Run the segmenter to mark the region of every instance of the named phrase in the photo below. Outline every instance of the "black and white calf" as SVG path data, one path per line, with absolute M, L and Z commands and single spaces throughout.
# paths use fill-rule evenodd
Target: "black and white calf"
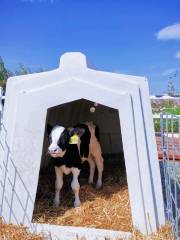
M 99 132 L 98 127 L 91 123 L 86 123 L 84 124 L 79 124 L 71 128 L 65 128 L 61 126 L 57 126 L 53 127 L 48 126 L 47 130 L 49 135 L 50 144 L 48 148 L 48 152 L 52 158 L 55 168 L 56 177 L 55 192 L 54 205 L 59 207 L 60 201 L 60 191 L 63 185 L 63 174 L 73 174 L 73 179 L 71 185 L 73 191 L 75 195 L 74 207 L 80 206 L 79 192 L 80 186 L 78 180 L 83 161 L 88 160 L 90 167 L 89 184 L 93 183 L 95 168 L 97 165 L 98 173 L 98 177 L 96 185 L 96 188 L 100 188 L 102 185 L 103 160 L 100 143 L 99 142 Z M 75 141 L 72 139 L 75 138 Z

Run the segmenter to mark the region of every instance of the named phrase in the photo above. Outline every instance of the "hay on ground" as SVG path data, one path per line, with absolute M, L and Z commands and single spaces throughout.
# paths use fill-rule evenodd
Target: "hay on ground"
M 152 234 L 148 236 L 145 236 L 140 233 L 135 229 L 132 230 L 132 236 L 131 240 L 174 240 L 176 239 L 172 231 L 172 230 L 171 226 L 167 224 L 168 225 L 163 226 L 158 230 L 156 234 Z
M 91 227 L 103 229 L 119 230 L 124 231 L 130 231 L 132 228 L 131 213 L 125 171 L 121 168 L 113 167 L 110 172 L 112 174 L 104 174 L 105 178 L 104 179 L 103 189 L 97 190 L 93 187 L 87 184 L 87 179 L 84 180 L 85 184 L 86 185 L 82 185 L 80 191 L 81 207 L 75 209 L 73 206 L 73 195 L 68 178 L 67 183 L 62 191 L 61 196 L 61 203 L 59 208 L 55 209 L 52 205 L 52 201 L 54 197 L 53 183 L 50 180 L 46 175 L 41 176 L 40 183 L 38 189 L 38 195 L 36 201 L 33 217 L 33 222 L 54 224 L 59 225 L 74 226 Z
M 22 226 L 18 226 L 10 224 L 5 224 L 0 218 L 0 239 L 7 240 L 43 240 L 43 238 L 39 235 L 32 234 L 28 232 L 26 228 Z
M 21 226 L 17 226 L 10 224 L 4 224 L 2 220 L 0 218 L 0 239 L 7 240 L 43 240 L 44 238 L 39 235 L 31 234 L 28 232 L 27 231 L 25 227 Z M 132 234 L 132 238 L 128 240 L 175 240 L 175 238 L 172 233 L 171 228 L 169 225 L 165 225 L 167 226 L 164 226 L 155 234 L 147 236 L 144 236 L 134 229 Z M 83 238 L 81 238 L 79 239 L 77 236 L 77 240 L 79 240 Z M 83 237 L 84 240 L 87 240 L 85 239 L 87 238 Z M 121 239 L 116 239 L 119 240 Z
M 73 206 L 73 194 L 70 186 L 71 180 L 69 177 L 65 177 L 65 183 L 61 192 L 61 203 L 58 209 L 53 208 L 52 203 L 54 196 L 54 179 L 46 175 L 40 175 L 35 207 L 33 215 L 33 222 L 53 224 L 57 225 L 74 226 L 89 227 L 132 232 L 132 236 L 131 240 L 175 240 L 169 225 L 164 226 L 155 234 L 148 236 L 144 236 L 132 227 L 131 213 L 125 168 L 119 165 L 111 165 L 105 165 L 104 179 L 103 182 L 103 189 L 97 190 L 93 187 L 87 184 L 87 179 L 88 173 L 84 178 L 80 176 L 81 187 L 80 191 L 81 207 L 75 209 Z

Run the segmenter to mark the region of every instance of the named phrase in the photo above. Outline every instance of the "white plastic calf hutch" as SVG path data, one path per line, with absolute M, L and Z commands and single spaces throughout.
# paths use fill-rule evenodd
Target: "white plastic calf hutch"
M 51 236 L 61 236 L 61 240 L 69 237 L 73 239 L 84 234 L 92 237 L 99 234 L 103 236 L 110 234 L 119 234 L 112 231 L 95 230 L 90 228 L 55 226 L 44 224 L 35 224 L 31 222 L 36 194 L 41 160 L 47 113 L 48 109 L 58 105 L 85 99 L 91 102 L 117 109 L 119 115 L 122 140 L 127 176 L 128 186 L 132 216 L 132 220 L 135 227 L 145 234 L 151 231 L 156 231 L 159 226 L 165 223 L 163 200 L 159 168 L 149 95 L 147 78 L 93 70 L 89 68 L 87 62 L 85 55 L 81 53 L 66 53 L 61 57 L 59 68 L 52 71 L 13 77 L 8 80 L 7 85 L 3 119 L 3 124 L 1 132 L 0 161 L 0 214 L 7 223 L 22 223 L 30 227 L 32 231 L 47 231 L 51 232 Z M 70 119 L 74 117 L 69 115 Z

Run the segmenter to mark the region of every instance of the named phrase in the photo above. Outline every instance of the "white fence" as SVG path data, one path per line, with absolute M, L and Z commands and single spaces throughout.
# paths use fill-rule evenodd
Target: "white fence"
M 161 170 L 163 188 L 163 192 L 165 205 L 165 209 L 166 217 L 167 221 L 171 223 L 177 240 L 180 240 L 180 163 L 179 159 L 180 153 L 180 116 L 177 116 L 165 114 L 161 114 L 160 122 L 161 130 L 161 138 L 162 148 L 163 160 L 161 163 Z

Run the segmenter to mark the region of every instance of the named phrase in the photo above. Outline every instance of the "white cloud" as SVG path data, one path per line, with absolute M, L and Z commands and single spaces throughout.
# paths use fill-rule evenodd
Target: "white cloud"
M 178 51 L 175 56 L 176 58 L 180 59 L 180 51 Z
M 157 34 L 157 39 L 160 40 L 180 40 L 180 23 L 176 23 L 176 24 L 168 26 L 160 30 Z

